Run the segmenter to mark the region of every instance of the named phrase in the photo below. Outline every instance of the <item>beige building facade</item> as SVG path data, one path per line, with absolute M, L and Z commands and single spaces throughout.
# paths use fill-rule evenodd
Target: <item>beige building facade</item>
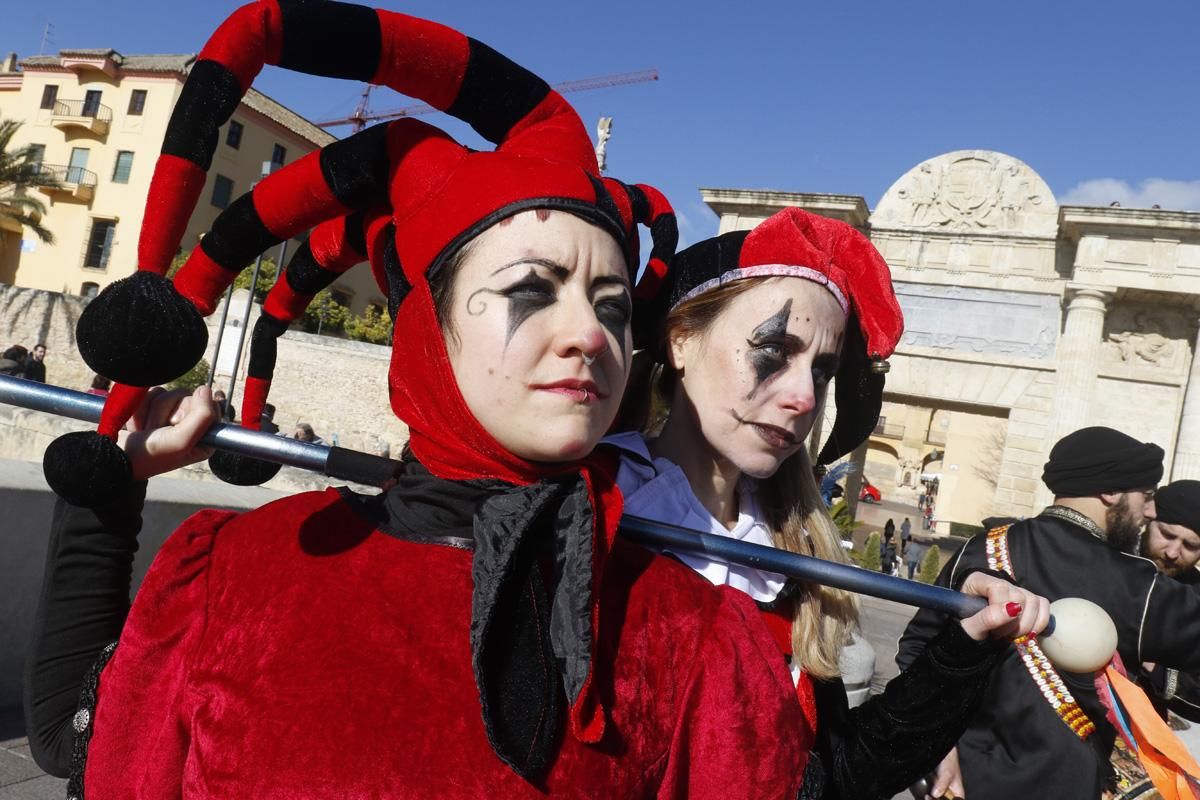
M 0 222 L 0 283 L 77 295 L 88 296 L 136 270 L 138 241 L 148 189 L 170 116 L 195 55 L 123 55 L 112 50 L 65 50 L 55 55 L 6 60 L 0 68 L 0 118 L 22 121 L 14 146 L 37 145 L 44 169 L 57 177 L 64 187 L 39 197 L 48 208 L 42 222 L 56 236 L 54 245 L 43 244 L 21 226 Z M 181 249 L 190 250 L 224 207 L 248 190 L 267 172 L 334 141 L 334 137 L 263 94 L 250 90 L 229 122 L 223 126 L 206 183 L 185 234 Z M 386 309 L 386 302 L 366 268 L 351 270 L 330 288 L 357 315 L 373 304 Z M 267 253 L 277 259 L 279 247 Z M 293 254 L 298 243 L 289 242 Z
M 1032 515 L 1052 499 L 1039 478 L 1051 444 L 1069 432 L 1091 425 L 1107 425 L 1161 445 L 1166 452 L 1166 480 L 1200 477 L 1200 360 L 1194 358 L 1200 324 L 1200 213 L 1112 207 L 1059 206 L 1047 184 L 1027 164 L 1000 152 L 963 150 L 938 156 L 915 166 L 895 182 L 873 210 L 858 196 L 721 189 L 701 189 L 703 198 L 720 218 L 720 232 L 750 228 L 782 207 L 794 206 L 848 221 L 868 234 L 890 265 L 907 327 L 888 374 L 882 419 L 870 441 L 853 456 L 863 462 L 865 475 L 887 498 L 911 503 L 923 490 L 936 494 L 933 515 L 937 533 L 949 533 L 953 524 L 976 527 L 986 515 Z

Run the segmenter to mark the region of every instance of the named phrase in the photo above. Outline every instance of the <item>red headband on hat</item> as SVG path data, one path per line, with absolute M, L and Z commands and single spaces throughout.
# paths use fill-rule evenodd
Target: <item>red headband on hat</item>
M 700 242 L 679 253 L 672 263 L 665 290 L 656 293 L 644 315 L 662 322 L 676 305 L 732 281 L 766 277 L 798 277 L 823 284 L 837 299 L 850 318 L 835 390 L 838 413 L 833 430 L 818 457 L 818 464 L 828 464 L 860 445 L 875 427 L 881 406 L 886 359 L 893 354 L 903 332 L 903 317 L 893 289 L 888 265 L 866 236 L 844 222 L 791 207 L 775 214 L 750 231 L 736 231 Z M 649 339 L 642 346 L 655 346 Z
M 144 387 L 169 380 L 189 369 L 202 356 L 208 337 L 202 320 L 237 274 L 263 249 L 321 223 L 372 208 L 389 208 L 400 273 L 385 275 L 397 317 L 391 388 L 393 409 L 413 428 L 413 448 L 420 454 L 434 401 L 398 367 L 445 359 L 425 277 L 485 227 L 527 208 L 556 208 L 576 214 L 610 231 L 635 258 L 635 223 L 650 224 L 656 247 L 637 296 L 653 295 L 675 243 L 673 214 L 659 192 L 599 178 L 593 146 L 575 110 L 541 79 L 481 43 L 444 26 L 400 14 L 341 3 L 260 0 L 236 11 L 214 34 L 193 66 L 172 116 L 151 185 L 139 248 L 139 272 L 106 288 L 81 317 L 77 332 L 81 353 L 91 368 L 116 380 L 98 428 L 103 440 L 62 437 L 46 453 L 47 480 L 62 496 L 83 506 L 100 502 L 128 477 L 128 466 L 114 443 L 117 432 L 142 401 Z M 482 136 L 498 144 L 495 152 L 472 152 L 433 126 L 409 118 L 371 128 L 310 154 L 266 178 L 222 213 L 171 284 L 163 278 L 196 203 L 218 139 L 217 135 L 264 64 L 390 86 L 469 122 Z M 470 477 L 476 474 L 528 481 L 541 474 L 480 437 L 467 435 L 446 445 L 443 459 L 426 446 L 430 469 L 442 459 L 445 477 Z M 272 318 L 282 325 L 307 293 L 302 280 L 292 298 L 282 289 Z

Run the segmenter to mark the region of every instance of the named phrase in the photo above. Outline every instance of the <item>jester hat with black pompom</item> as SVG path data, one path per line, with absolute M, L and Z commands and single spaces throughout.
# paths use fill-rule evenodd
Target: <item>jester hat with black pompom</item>
M 824 285 L 835 298 L 848 318 L 847 332 L 835 385 L 836 421 L 817 458 L 819 466 L 832 463 L 865 441 L 878 422 L 888 358 L 893 354 L 903 332 L 903 316 L 894 291 L 887 263 L 867 238 L 848 223 L 790 207 L 771 216 L 750 231 L 734 231 L 697 243 L 676 255 L 664 290 L 649 299 L 645 316 L 663 321 L 672 308 L 701 294 L 731 282 L 753 278 L 797 277 Z
M 537 625 L 538 636 L 548 637 L 560 669 L 511 673 L 512 649 L 529 637 L 516 622 L 493 614 L 499 595 L 540 572 L 536 563 L 483 564 L 497 574 L 473 587 L 472 655 L 487 734 L 497 755 L 525 778 L 547 768 L 557 747 L 559 714 L 551 707 L 534 728 L 513 722 L 530 716 L 511 686 L 532 687 L 552 702 L 565 689 L 568 729 L 580 742 L 599 743 L 605 728 L 605 712 L 591 678 L 600 609 L 593 599 L 618 522 L 620 502 L 610 466 L 597 457 L 559 466 L 531 463 L 502 448 L 469 412 L 451 370 L 428 279 L 479 231 L 529 208 L 570 212 L 609 232 L 625 248 L 631 281 L 637 273 L 637 224 L 651 227 L 652 256 L 634 290 L 636 339 L 638 314 L 665 286 L 677 237 L 673 212 L 659 191 L 600 177 L 593 146 L 577 113 L 541 79 L 481 43 L 444 26 L 392 12 L 315 0 L 261 0 L 236 10 L 204 47 L 180 94 L 153 177 L 139 244 L 139 272 L 104 289 L 81 316 L 76 339 L 90 367 L 117 380 L 106 403 L 98 431 L 63 436 L 46 449 L 46 479 L 58 494 L 77 505 L 96 506 L 122 490 L 131 479 L 130 464 L 114 441 L 151 386 L 183 374 L 202 357 L 207 337 L 203 320 L 240 271 L 267 247 L 315 228 L 314 234 L 271 291 L 252 349 L 244 415 L 255 427 L 274 367 L 274 340 L 325 285 L 356 261 L 368 256 L 395 320 L 388 392 L 393 410 L 409 427 L 411 450 L 429 473 L 450 480 L 493 479 L 510 487 L 501 497 L 533 512 L 507 517 L 504 539 L 520 553 L 538 551 L 517 546 L 541 518 L 553 519 L 560 552 L 567 553 L 551 604 L 554 618 Z M 374 127 L 312 153 L 266 178 L 224 210 L 172 282 L 164 277 L 202 190 L 219 134 L 264 64 L 389 86 L 466 121 L 497 148 L 487 152 L 469 150 L 432 125 L 408 118 Z M 257 480 L 264 472 L 228 463 L 231 478 Z M 498 522 L 480 510 L 475 517 L 477 533 Z
M 85 309 L 76 332 L 81 354 L 92 369 L 115 379 L 96 434 L 74 434 L 58 439 L 47 451 L 44 468 L 51 487 L 69 501 L 86 507 L 102 502 L 129 481 L 129 465 L 114 440 L 150 387 L 181 375 L 201 359 L 207 343 L 206 317 L 238 273 L 268 247 L 331 220 L 347 217 L 348 235 L 361 241 L 359 212 L 391 222 L 398 270 L 376 270 L 396 317 L 390 389 L 393 410 L 410 426 L 412 450 L 431 468 L 439 466 L 445 478 L 470 478 L 479 470 L 459 468 L 482 452 L 501 465 L 484 469 L 492 477 L 528 477 L 530 471 L 485 436 L 446 437 L 438 428 L 447 421 L 415 396 L 405 369 L 429 370 L 432 353 L 424 339 L 433 332 L 426 279 L 477 233 L 502 219 L 532 207 L 566 210 L 606 229 L 623 244 L 636 275 L 637 223 L 649 225 L 655 243 L 635 293 L 635 304 L 653 296 L 660 287 L 677 239 L 673 211 L 660 193 L 647 186 L 627 185 L 599 176 L 593 146 L 575 110 L 543 80 L 481 43 L 449 28 L 397 13 L 341 3 L 306 0 L 261 0 L 236 10 L 209 40 L 191 70 L 171 119 L 149 192 L 134 276 L 111 284 Z M 204 185 L 222 124 L 228 121 L 264 64 L 389 86 L 466 121 L 497 148 L 491 152 L 472 151 L 431 125 L 410 118 L 375 126 L 308 155 L 263 180 L 224 210 L 172 282 L 164 277 Z M 316 256 L 281 281 L 267 311 L 278 324 L 293 320 L 327 279 Z M 253 373 L 247 387 L 254 407 L 261 406 L 266 386 Z M 367 249 L 362 243 L 326 256 L 340 270 L 348 253 Z

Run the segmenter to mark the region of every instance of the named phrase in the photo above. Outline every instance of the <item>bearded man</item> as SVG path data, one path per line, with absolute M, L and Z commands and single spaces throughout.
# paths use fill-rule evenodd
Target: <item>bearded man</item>
M 1154 562 L 1160 573 L 1200 592 L 1200 571 L 1196 568 L 1200 558 L 1200 481 L 1180 480 L 1160 489 L 1155 497 L 1156 519 L 1149 522 L 1141 549 L 1142 555 Z M 1140 683 L 1165 719 L 1169 710 L 1186 719 L 1200 722 L 1200 674 L 1183 672 L 1152 663 L 1144 665 L 1145 671 Z
M 1101 606 L 1112 617 L 1118 631 L 1118 652 L 1124 664 L 1136 673 L 1144 662 L 1200 672 L 1200 592 L 1160 574 L 1150 561 L 1137 556 L 1141 527 L 1156 515 L 1155 488 L 1163 473 L 1163 450 L 1109 428 L 1095 427 L 1073 432 L 1053 446 L 1042 479 L 1055 496 L 1053 504 L 1036 517 L 994 529 L 969 541 L 938 578 L 939 584 L 956 588 L 970 571 L 986 568 L 1008 574 L 1019 585 L 1051 599 L 1080 596 Z M 1097 800 L 1115 781 L 1110 763 L 1115 734 L 1096 693 L 1092 675 L 1056 671 L 1033 640 L 1014 644 L 997 668 L 976 718 L 940 767 L 936 788 L 973 800 L 1003 800 L 1020 797 L 1043 797 L 1058 800 Z M 939 612 L 921 610 L 901 638 L 897 661 L 903 669 L 914 660 L 945 619 Z

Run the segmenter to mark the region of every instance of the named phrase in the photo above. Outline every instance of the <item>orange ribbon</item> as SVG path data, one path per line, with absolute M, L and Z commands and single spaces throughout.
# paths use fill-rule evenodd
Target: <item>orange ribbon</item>
M 1138 756 L 1147 773 L 1164 800 L 1200 800 L 1200 765 L 1162 719 L 1141 689 L 1110 665 L 1104 672 L 1124 708 L 1138 747 Z

